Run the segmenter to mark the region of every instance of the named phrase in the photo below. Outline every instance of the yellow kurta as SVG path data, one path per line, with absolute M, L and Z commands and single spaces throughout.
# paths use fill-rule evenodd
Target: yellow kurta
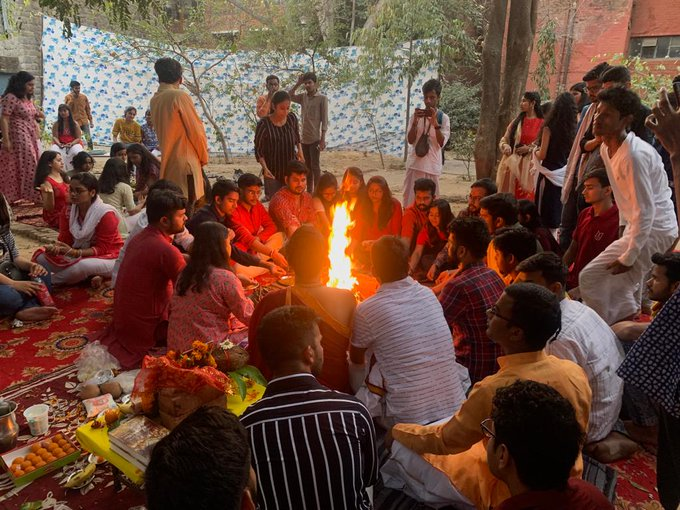
M 159 148 L 162 154 L 161 163 L 160 178 L 167 179 L 177 184 L 182 188 L 184 196 L 189 198 L 188 176 L 193 176 L 196 201 L 204 196 L 204 186 L 201 168 L 208 163 L 208 151 L 207 138 L 204 126 L 196 111 L 192 99 L 186 92 L 171 84 L 160 84 L 159 88 L 150 103 L 152 121 L 159 141 Z
M 420 454 L 433 466 L 447 475 L 453 485 L 478 508 L 496 507 L 510 496 L 507 486 L 491 474 L 486 461 L 486 454 L 480 423 L 491 416 L 493 396 L 498 388 L 507 386 L 519 379 L 536 381 L 553 387 L 574 406 L 576 417 L 583 430 L 587 430 L 592 395 L 587 378 L 583 370 L 573 362 L 559 359 L 542 351 L 503 356 L 498 358 L 500 369 L 497 373 L 486 378 L 476 384 L 458 412 L 445 424 L 426 426 L 411 424 L 397 424 L 393 430 L 393 438 L 408 448 Z M 580 476 L 583 467 L 580 455 L 572 471 L 572 476 Z

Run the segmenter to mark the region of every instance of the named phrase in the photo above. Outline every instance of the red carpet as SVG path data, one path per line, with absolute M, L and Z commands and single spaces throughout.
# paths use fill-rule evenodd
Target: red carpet
M 92 335 L 101 331 L 111 320 L 113 297 L 112 289 L 93 290 L 84 286 L 78 286 L 55 291 L 53 295 L 56 305 L 60 310 L 54 318 L 48 321 L 27 324 L 23 327 L 12 329 L 8 320 L 0 321 L 0 364 L 3 368 L 0 372 L 0 391 L 14 384 L 27 381 L 39 375 L 73 363 L 81 350 L 88 342 Z
M 610 464 L 618 473 L 616 492 L 617 496 L 617 509 L 634 510 L 649 510 L 654 509 L 662 510 L 656 489 L 656 457 L 646 451 L 640 451 L 629 459 Z
M 30 225 L 36 227 L 50 227 L 43 221 L 42 214 L 42 206 L 23 201 L 22 202 L 16 203 L 12 205 L 12 211 L 15 216 L 17 222 Z

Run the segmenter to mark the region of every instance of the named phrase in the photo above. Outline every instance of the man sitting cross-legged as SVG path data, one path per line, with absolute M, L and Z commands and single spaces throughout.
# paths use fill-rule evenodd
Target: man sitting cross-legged
M 288 238 L 302 225 L 307 223 L 314 224 L 315 215 L 312 195 L 306 191 L 308 171 L 304 163 L 294 160 L 287 164 L 284 175 L 285 186 L 275 193 L 270 202 L 269 211 L 277 226 Z
M 151 191 L 145 202 L 149 225 L 132 239 L 128 245 L 117 276 L 114 295 L 113 320 L 101 339 L 124 368 L 138 367 L 144 357 L 154 346 L 164 344 L 167 336 L 167 324 L 169 303 L 178 276 L 187 263 L 179 250 L 172 243 L 171 236 L 184 230 L 187 200 L 173 191 L 160 189 Z
M 145 474 L 145 489 L 148 510 L 185 510 L 189 508 L 199 508 L 203 510 L 255 510 L 257 498 L 255 474 L 251 466 L 251 456 L 246 432 L 236 416 L 229 411 L 216 406 L 200 408 L 186 418 L 153 448 L 151 458 Z
M 359 304 L 355 312 L 350 350 L 353 374 L 359 373 L 361 379 L 368 372 L 365 382 L 360 385 L 352 381 L 354 389 L 358 389 L 357 396 L 368 408 L 381 425 L 388 427 L 397 422 L 404 421 L 426 424 L 449 416 L 459 408 L 465 397 L 464 381 L 468 379 L 466 369 L 456 363 L 453 341 L 441 306 L 432 292 L 408 276 L 408 250 L 397 236 L 383 236 L 372 245 L 371 254 L 374 275 L 380 283 L 377 293 Z
M 469 369 L 471 381 L 473 384 L 498 371 L 496 359 L 503 354 L 500 347 L 489 339 L 486 333 L 487 321 L 486 311 L 496 302 L 501 295 L 505 286 L 504 282 L 496 272 L 486 267 L 484 260 L 490 239 L 490 235 L 483 220 L 471 217 L 455 218 L 449 226 L 449 238 L 448 243 L 449 257 L 453 266 L 459 269 L 455 277 L 448 281 L 439 297 L 445 317 L 453 336 L 457 362 Z
M 570 472 L 583 443 L 584 435 L 571 403 L 557 391 L 548 385 L 528 380 L 519 380 L 511 385 L 497 390 L 493 398 L 491 416 L 480 423 L 487 440 L 486 446 L 487 462 L 492 474 L 507 484 L 512 496 L 501 504 L 496 510 L 610 510 L 614 507 L 597 488 L 578 478 L 570 478 Z
M 562 316 L 560 333 L 545 346 L 546 353 L 575 362 L 586 372 L 593 395 L 585 451 L 598 460 L 606 463 L 630 456 L 638 447 L 635 443 L 620 433 L 613 430 L 620 412 L 623 392 L 623 381 L 616 375 L 615 371 L 623 360 L 623 353 L 611 328 L 591 309 L 579 302 L 567 298 L 565 291 L 567 269 L 559 256 L 552 252 L 543 252 L 526 259 L 517 266 L 517 282 L 531 282 L 542 286 L 553 292 L 560 301 Z
M 251 317 L 250 321 L 248 350 L 250 354 L 250 363 L 259 368 L 268 379 L 270 375 L 258 343 L 257 328 L 263 317 L 273 310 L 288 304 L 308 306 L 314 310 L 320 318 L 318 324 L 322 337 L 322 345 L 324 349 L 324 366 L 318 378 L 323 385 L 335 390 L 350 393 L 347 353 L 351 334 L 350 326 L 356 306 L 356 300 L 352 292 L 348 290 L 329 287 L 322 283 L 322 274 L 328 266 L 328 251 L 326 239 L 313 226 L 303 225 L 293 235 L 287 244 L 287 252 L 291 267 L 295 273 L 295 282 L 293 286 L 286 289 L 270 292 L 260 300 Z
M 260 508 L 264 510 L 283 508 L 292 509 L 328 509 L 332 508 L 355 509 L 373 508 L 366 490 L 377 482 L 378 466 L 374 427 L 367 409 L 355 397 L 331 390 L 321 385 L 316 378 L 323 366 L 324 355 L 317 317 L 313 310 L 300 306 L 283 306 L 267 314 L 257 329 L 258 342 L 264 359 L 273 373 L 262 399 L 247 409 L 240 420 L 249 433 L 253 464 L 257 477 Z
M 492 475 L 486 462 L 486 455 L 480 423 L 491 415 L 492 399 L 497 389 L 508 385 L 518 379 L 529 379 L 551 385 L 574 406 L 579 424 L 585 431 L 590 410 L 591 392 L 586 375 L 580 367 L 573 362 L 559 359 L 544 352 L 545 344 L 558 333 L 561 322 L 560 304 L 556 296 L 544 288 L 534 284 L 518 283 L 507 287 L 496 304 L 488 312 L 489 322 L 486 335 L 501 346 L 505 354 L 497 360 L 501 370 L 476 384 L 459 410 L 447 422 L 428 426 L 400 423 L 390 431 L 394 441 L 390 457 L 381 470 L 386 486 L 401 489 L 413 497 L 431 505 L 453 504 L 458 508 L 494 508 L 510 496 L 509 487 Z M 579 476 L 583 470 L 580 455 L 572 469 L 573 476 Z M 432 391 L 439 394 L 436 386 Z

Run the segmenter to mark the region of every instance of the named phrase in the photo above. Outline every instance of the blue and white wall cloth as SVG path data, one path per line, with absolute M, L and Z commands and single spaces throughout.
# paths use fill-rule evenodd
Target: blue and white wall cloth
M 62 23 L 53 18 L 45 17 L 42 42 L 44 79 L 43 104 L 49 127 L 57 117 L 57 108 L 69 91 L 69 82 L 74 79 L 79 81 L 92 106 L 94 128 L 92 133 L 95 143 L 110 144 L 113 122 L 120 117 L 127 106 L 135 106 L 138 112 L 137 120 L 142 124 L 144 113 L 158 85 L 152 65 L 146 60 L 129 58 L 130 48 L 125 39 L 115 34 L 88 27 L 74 27 L 72 40 L 62 37 Z M 228 85 L 222 90 L 213 91 L 210 98 L 213 116 L 226 136 L 228 145 L 233 153 L 253 153 L 254 127 L 253 123 L 256 97 L 264 92 L 264 79 L 269 74 L 279 74 L 285 88 L 295 81 L 297 74 L 257 64 L 257 59 L 247 52 L 240 52 L 229 56 L 212 70 L 215 83 Z M 329 97 L 329 128 L 327 142 L 329 148 L 365 150 L 370 151 L 376 150 L 374 130 L 369 113 L 356 105 L 363 93 L 352 83 L 339 89 L 330 89 L 320 82 L 320 91 Z M 406 105 L 406 81 L 395 74 L 392 90 L 373 107 L 373 121 L 379 134 L 383 152 L 399 156 L 403 155 Z M 424 69 L 415 81 L 412 90 L 412 109 L 422 102 L 420 87 L 428 78 L 436 77 L 436 68 Z M 204 118 L 211 152 L 220 153 L 221 149 L 212 127 Z M 356 60 L 359 51 L 357 47 L 338 48 L 338 53 L 351 62 Z M 203 62 L 209 62 L 222 56 L 214 52 L 196 52 Z M 301 56 L 289 65 L 289 69 L 305 69 L 307 57 Z M 322 74 L 327 62 L 316 61 L 317 73 Z

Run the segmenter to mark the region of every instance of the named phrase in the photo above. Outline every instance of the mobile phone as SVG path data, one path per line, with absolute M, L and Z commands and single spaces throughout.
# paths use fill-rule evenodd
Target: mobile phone
M 672 84 L 675 97 L 676 101 L 676 103 L 680 108 L 680 81 L 677 81 Z

